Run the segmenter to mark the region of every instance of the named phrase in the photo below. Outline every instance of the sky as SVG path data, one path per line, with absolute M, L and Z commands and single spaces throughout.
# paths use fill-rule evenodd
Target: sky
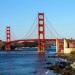
M 6 26 L 10 26 L 11 28 L 11 32 L 16 36 L 19 38 L 21 38 L 27 33 L 34 21 L 37 16 L 38 12 L 44 12 L 44 13 L 52 25 L 55 29 L 62 37 L 63 38 L 75 38 L 75 0 L 0 0 L 0 39 L 3 40 L 5 39 L 6 33 Z

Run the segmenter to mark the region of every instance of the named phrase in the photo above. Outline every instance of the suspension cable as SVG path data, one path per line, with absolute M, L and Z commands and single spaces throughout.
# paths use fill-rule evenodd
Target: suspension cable
M 36 17 L 32 25 L 31 26 L 31 27 L 24 37 L 21 39 L 25 38 L 32 29 L 37 19 L 37 17 Z
M 15 34 L 16 33 L 13 33 L 12 27 L 10 32 L 11 34 L 11 41 L 13 37 L 13 40 L 14 38 L 19 39 Z M 14 35 L 15 36 L 13 36 L 13 35 Z
M 55 36 L 48 26 L 45 24 L 47 28 L 54 37 L 57 38 Z
M 38 25 L 36 25 L 33 30 L 26 38 L 30 37 L 31 35 L 37 27 L 36 26 Z
M 61 37 L 59 33 L 58 33 L 52 25 L 51 23 L 46 16 L 45 16 L 48 22 L 52 28 L 61 39 Z
M 4 30 L 4 31 L 3 39 L 1 40 L 6 41 L 6 30 Z

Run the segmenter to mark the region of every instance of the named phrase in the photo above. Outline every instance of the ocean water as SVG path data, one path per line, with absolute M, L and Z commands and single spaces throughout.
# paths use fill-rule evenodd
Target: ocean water
M 53 62 L 55 62 L 60 59 L 56 58 L 46 58 L 50 55 L 55 55 L 55 50 L 56 52 L 55 47 L 51 47 L 53 48 L 47 48 L 46 50 L 46 54 L 37 54 L 37 49 L 35 48 L 26 48 L 21 50 L 21 49 L 14 51 L 10 51 L 8 52 L 4 51 L 0 51 L 0 75 L 60 75 L 62 74 L 58 74 L 53 71 L 54 70 L 49 70 L 45 67 L 49 66 L 45 63 L 48 61 Z

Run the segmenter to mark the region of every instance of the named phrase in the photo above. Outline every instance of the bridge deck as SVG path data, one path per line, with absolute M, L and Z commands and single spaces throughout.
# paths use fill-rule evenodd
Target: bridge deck
M 38 39 L 20 39 L 18 40 L 13 40 L 10 42 L 24 42 L 31 41 L 38 42 Z M 56 39 L 44 39 L 44 41 L 56 42 Z M 73 41 L 74 43 L 75 39 L 66 39 L 68 42 L 72 42 Z M 59 41 L 63 41 L 64 39 L 58 39 Z M 43 39 L 39 39 L 42 41 L 43 41 Z

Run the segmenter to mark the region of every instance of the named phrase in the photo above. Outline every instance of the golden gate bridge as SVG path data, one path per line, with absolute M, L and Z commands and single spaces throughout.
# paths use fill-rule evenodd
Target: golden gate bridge
M 26 42 L 31 41 L 39 43 L 38 44 L 38 53 L 45 53 L 45 42 L 55 42 L 56 44 L 56 52 L 61 52 L 66 53 L 65 47 L 66 48 L 74 48 L 75 46 L 75 40 L 73 39 L 71 39 L 61 38 L 61 36 L 54 30 L 56 33 L 60 38 L 59 38 L 55 37 L 55 36 L 49 28 L 50 27 L 46 26 L 44 25 L 46 25 L 45 22 L 45 18 L 44 13 L 38 13 L 38 21 L 37 25 L 38 27 L 38 32 L 37 30 L 38 34 L 38 37 L 33 39 L 33 38 L 29 38 L 21 39 L 11 40 L 11 35 L 10 26 L 7 26 L 6 29 L 6 50 L 9 51 L 11 50 L 11 45 L 10 47 L 11 43 L 15 42 L 13 43 L 20 42 Z M 50 33 L 49 31 L 48 35 L 52 34 L 54 37 L 55 38 L 47 38 L 45 37 L 46 33 L 45 30 L 46 32 L 45 28 L 46 27 L 48 28 L 46 29 L 49 29 Z M 35 32 L 35 30 L 32 31 L 32 33 L 30 29 L 31 34 L 30 35 L 34 32 L 33 31 Z M 37 28 L 36 26 L 34 29 Z M 29 34 L 28 32 L 27 34 Z M 34 37 L 34 35 L 32 36 Z M 32 27 L 31 28 L 32 30 Z

